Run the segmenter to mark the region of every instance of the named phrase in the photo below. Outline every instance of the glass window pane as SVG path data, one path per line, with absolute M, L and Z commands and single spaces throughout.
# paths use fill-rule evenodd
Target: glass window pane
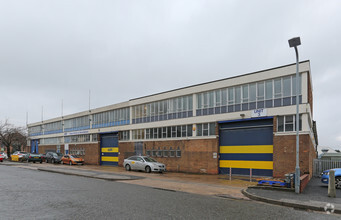
M 241 87 L 239 86 L 237 87 L 235 87 L 235 102 L 236 104 L 240 104 L 241 102 Z
M 193 96 L 191 95 L 189 96 L 188 97 L 188 102 L 189 108 L 188 109 L 189 111 L 193 110 Z
M 284 130 L 284 117 L 282 116 L 278 116 L 277 124 L 278 132 L 283 132 Z
M 201 94 L 197 94 L 197 108 L 200 109 L 202 108 L 202 94 L 200 93 Z
M 216 90 L 215 93 L 215 106 L 217 107 L 221 106 L 221 90 Z
M 243 97 L 242 100 L 243 103 L 248 103 L 249 94 L 248 91 L 249 90 L 248 85 L 243 85 L 242 88 L 242 94 L 243 92 L 242 97 Z
M 281 98 L 282 96 L 282 89 L 281 78 L 277 79 L 275 79 L 274 82 L 274 90 L 275 98 Z
M 214 107 L 214 92 L 212 91 L 210 92 L 209 93 L 209 106 L 210 108 Z
M 249 85 L 249 98 L 250 102 L 255 102 L 256 100 L 256 83 L 253 83 Z
M 272 80 L 268 80 L 270 81 L 266 81 L 266 97 L 267 101 L 269 99 L 273 99 L 273 89 Z
M 215 125 L 217 124 L 213 123 L 210 123 L 209 126 L 209 135 L 215 135 Z
M 204 123 L 203 126 L 203 136 L 208 136 L 208 123 Z
M 264 82 L 259 82 L 261 83 L 257 83 L 257 100 L 262 101 L 260 100 L 264 100 Z
M 285 116 L 285 131 L 293 131 L 294 126 L 293 121 L 293 116 Z
M 197 136 L 202 136 L 202 124 L 197 124 L 196 127 L 197 127 L 196 132 L 197 130 Z
M 291 96 L 291 77 L 284 77 L 283 80 L 283 95 L 284 97 L 288 97 Z
M 228 90 L 225 89 L 221 90 L 221 105 L 227 105 L 227 91 Z
M 192 135 L 192 125 L 187 125 L 187 137 L 191 137 Z
M 234 93 L 234 88 L 229 88 L 228 91 L 228 103 L 229 105 L 233 105 L 234 103 L 234 96 L 235 98 Z

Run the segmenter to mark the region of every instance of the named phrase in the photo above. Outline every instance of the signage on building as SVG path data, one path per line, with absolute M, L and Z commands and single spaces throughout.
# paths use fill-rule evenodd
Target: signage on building
M 260 109 L 256 109 L 251 111 L 251 117 L 262 117 L 267 116 L 267 109 L 263 109 L 264 108 Z
M 87 134 L 90 132 L 88 131 L 77 131 L 73 132 L 65 132 L 64 135 L 67 136 L 72 135 Z

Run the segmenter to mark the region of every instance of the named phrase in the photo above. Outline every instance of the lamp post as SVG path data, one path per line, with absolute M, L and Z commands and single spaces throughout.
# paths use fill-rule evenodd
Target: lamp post
M 295 178 L 295 191 L 296 193 L 300 193 L 300 176 L 299 157 L 299 58 L 297 46 L 301 45 L 301 42 L 300 37 L 296 37 L 289 40 L 288 39 L 289 45 L 290 47 L 294 47 L 296 55 L 296 159 Z

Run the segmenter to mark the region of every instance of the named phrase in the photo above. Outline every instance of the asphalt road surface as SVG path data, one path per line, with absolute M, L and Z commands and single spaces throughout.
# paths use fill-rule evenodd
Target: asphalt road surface
M 14 167 L 0 165 L 0 219 L 339 219 L 340 216 L 314 212 L 310 212 L 252 201 L 237 200 L 191 194 L 187 193 L 163 190 L 130 184 L 82 177 L 51 173 Z

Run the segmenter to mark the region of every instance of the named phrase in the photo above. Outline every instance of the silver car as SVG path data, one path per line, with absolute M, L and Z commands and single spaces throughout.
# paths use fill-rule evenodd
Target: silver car
M 159 163 L 155 160 L 154 159 L 147 156 L 132 156 L 130 157 L 124 160 L 124 161 L 123 165 L 127 171 L 134 170 L 140 170 L 144 171 L 148 173 L 153 172 L 161 172 L 159 173 L 166 171 L 166 167 L 164 164 L 160 163 Z

